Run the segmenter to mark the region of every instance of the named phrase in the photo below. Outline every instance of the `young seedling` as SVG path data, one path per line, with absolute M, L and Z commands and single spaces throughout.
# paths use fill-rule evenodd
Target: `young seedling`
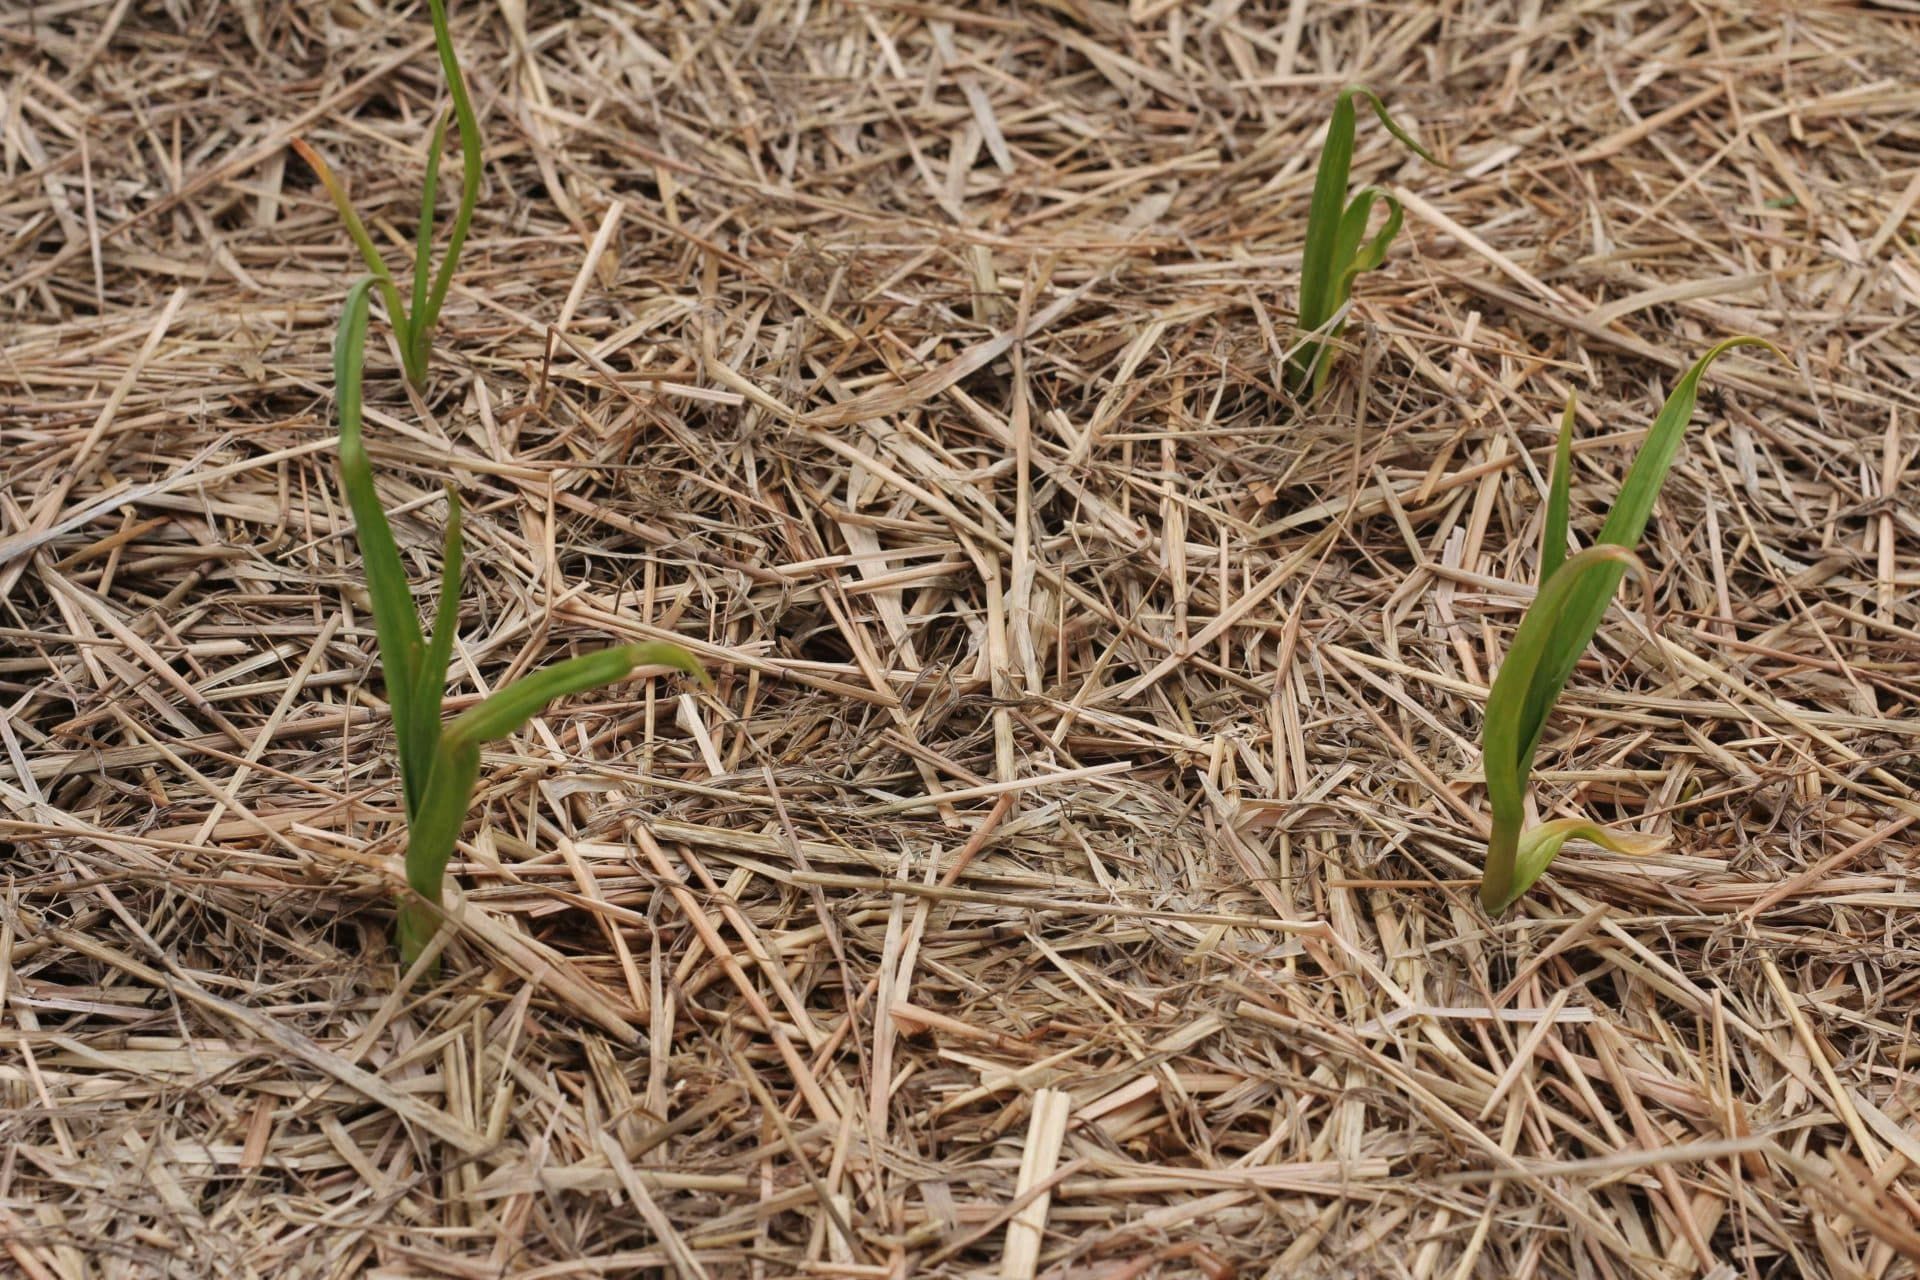
M 441 154 L 446 130 L 446 115 L 439 116 L 430 140 L 417 229 L 411 288 L 405 302 L 377 246 L 354 208 L 345 188 L 322 158 L 305 140 L 294 138 L 292 146 L 312 168 L 333 201 L 350 236 L 381 291 L 397 340 L 406 377 L 416 389 L 424 389 L 430 360 L 432 336 L 471 223 L 478 196 L 482 169 L 482 139 L 452 44 L 443 0 L 428 0 L 436 45 L 452 98 L 463 167 L 461 196 L 451 228 L 446 254 L 437 272 L 432 271 L 431 254 Z
M 411 966 L 439 928 L 443 874 L 460 834 L 478 775 L 481 744 L 513 734 L 552 699 L 617 682 L 641 665 L 666 666 L 706 680 L 703 668 L 686 650 L 666 642 L 621 646 L 569 659 L 515 681 L 443 724 L 442 699 L 458 615 L 462 559 L 459 503 L 450 488 L 440 596 L 431 633 L 423 633 L 389 523 L 379 502 L 362 433 L 362 377 L 372 279 L 363 279 L 349 291 L 334 349 L 341 480 L 364 561 L 379 658 L 395 728 L 407 828 L 406 873 L 412 892 L 400 904 L 396 932 L 403 965 Z
M 1570 397 L 1561 425 L 1549 487 L 1540 554 L 1540 589 L 1523 617 L 1488 695 L 1483 731 L 1483 766 L 1493 819 L 1480 895 L 1487 912 L 1497 916 L 1533 886 L 1569 838 L 1585 838 L 1616 852 L 1639 854 L 1656 851 L 1664 840 L 1616 831 L 1582 819 L 1557 819 L 1523 831 L 1526 790 L 1539 740 L 1548 716 L 1599 625 L 1623 577 L 1640 566 L 1633 553 L 1682 442 L 1706 370 L 1720 355 L 1739 346 L 1773 346 L 1759 338 L 1737 337 L 1714 346 L 1684 374 L 1665 403 L 1633 463 L 1594 546 L 1567 558 L 1571 438 L 1575 407 Z
M 1344 326 L 1347 306 L 1356 276 L 1380 265 L 1402 225 L 1403 213 L 1397 198 L 1375 187 L 1363 188 L 1348 201 L 1347 190 L 1354 149 L 1356 121 L 1354 97 L 1364 97 L 1384 127 L 1398 140 L 1430 163 L 1440 163 L 1391 117 L 1380 98 L 1367 88 L 1354 86 L 1339 93 L 1320 156 L 1310 208 L 1302 266 L 1298 321 L 1301 335 L 1286 368 L 1289 390 L 1317 395 L 1324 386 L 1333 362 L 1335 342 Z M 1383 203 L 1388 213 L 1383 226 L 1370 240 L 1365 236 L 1375 202 Z

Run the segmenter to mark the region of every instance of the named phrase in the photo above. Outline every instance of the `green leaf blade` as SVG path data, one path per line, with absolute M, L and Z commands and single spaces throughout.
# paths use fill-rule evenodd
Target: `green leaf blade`
M 442 729 L 440 719 L 452 644 L 458 624 L 460 583 L 463 569 L 460 502 L 450 486 L 447 491 L 449 509 L 443 544 L 443 567 L 435 621 L 426 643 L 414 684 L 414 734 L 411 741 L 402 743 L 403 758 L 410 756 L 418 776 L 427 776 L 438 753 Z
M 1482 890 L 1483 903 L 1491 913 L 1503 911 L 1522 890 L 1514 888 L 1525 813 L 1526 789 L 1541 730 L 1570 673 L 1557 675 L 1548 664 L 1569 623 L 1570 600 L 1601 589 L 1609 599 L 1621 576 L 1639 562 L 1625 548 L 1595 545 L 1566 560 L 1542 586 L 1520 622 L 1488 694 L 1482 733 L 1483 771 L 1493 818 Z
M 1350 297 L 1354 279 L 1358 271 L 1362 244 L 1373 207 L 1380 194 L 1375 188 L 1367 187 L 1356 194 L 1341 217 L 1334 241 L 1332 259 L 1335 269 L 1328 302 L 1329 313 L 1327 323 L 1333 326 L 1328 332 L 1327 337 L 1337 336 L 1339 323 L 1338 315 Z
M 302 139 L 296 138 L 289 143 L 314 172 L 331 199 L 350 237 L 372 277 L 378 284 L 396 332 L 404 333 L 408 325 L 408 309 L 404 306 L 393 278 L 381 254 L 358 215 L 345 188 L 319 153 Z
M 1352 86 L 1338 93 L 1316 171 L 1302 256 L 1298 327 L 1302 336 L 1287 364 L 1286 381 L 1296 391 L 1307 388 L 1316 395 L 1326 383 L 1334 356 L 1332 341 L 1341 327 L 1338 317 L 1349 300 L 1356 276 L 1379 265 L 1402 226 L 1403 213 L 1398 200 L 1374 188 L 1366 188 L 1349 203 L 1346 195 L 1354 151 L 1356 119 L 1355 97 L 1364 97 L 1390 134 L 1429 162 L 1439 162 L 1396 122 L 1376 94 L 1362 86 Z M 1387 225 L 1370 240 L 1364 235 L 1376 199 L 1388 205 Z
M 1387 252 L 1403 226 L 1404 212 L 1401 204 L 1396 197 L 1377 188 L 1367 187 L 1359 195 L 1376 197 L 1388 212 L 1380 231 L 1369 240 L 1357 240 L 1349 257 L 1339 298 L 1339 305 L 1345 305 L 1357 276 L 1377 268 L 1384 262 Z M 1364 233 L 1364 222 L 1360 230 Z
M 483 142 L 468 91 L 451 38 L 444 0 L 428 0 L 437 52 L 452 98 L 463 169 L 461 195 L 451 226 L 446 253 L 424 300 L 416 298 L 415 339 L 423 369 L 434 332 L 472 221 L 483 173 Z
M 1566 818 L 1542 823 L 1526 831 L 1519 839 L 1512 892 L 1502 910 L 1527 892 L 1546 871 L 1567 842 L 1574 839 L 1586 840 L 1612 852 L 1632 856 L 1647 856 L 1658 852 L 1668 844 L 1664 838 L 1621 831 L 1579 818 Z
M 403 901 L 397 931 L 403 963 L 410 966 L 437 928 L 445 869 L 458 842 L 479 770 L 479 744 L 443 740 L 424 788 L 419 812 L 410 820 L 405 866 L 409 887 L 425 902 Z
M 618 682 L 642 665 L 665 665 L 705 680 L 705 670 L 691 654 L 677 645 L 655 642 L 607 649 L 570 659 L 518 679 L 454 719 L 447 728 L 446 740 L 470 743 L 486 742 L 512 734 L 554 699 Z
M 1562 419 L 1549 478 L 1549 487 L 1540 547 L 1538 581 L 1543 583 L 1552 577 L 1566 558 L 1570 518 L 1570 486 L 1571 442 L 1576 414 L 1576 398 L 1569 392 Z
M 1597 541 L 1628 547 L 1635 545 L 1643 534 L 1658 495 L 1675 460 L 1697 402 L 1700 382 L 1711 365 L 1729 350 L 1751 346 L 1764 347 L 1779 354 L 1778 349 L 1762 338 L 1741 336 L 1725 340 L 1710 349 L 1685 372 L 1668 397 L 1633 462 Z
M 424 645 L 406 574 L 387 517 L 379 501 L 362 431 L 364 350 L 368 326 L 368 293 L 373 281 L 367 277 L 349 289 L 334 347 L 335 398 L 339 425 L 339 467 L 343 492 L 354 520 L 374 616 L 378 653 L 401 750 L 402 781 L 409 815 L 417 808 L 426 779 L 425 760 L 410 757 L 406 745 L 417 738 L 426 722 L 415 713 L 414 698 Z
M 430 320 L 422 306 L 430 291 L 433 233 L 437 206 L 439 175 L 448 117 L 443 112 L 437 120 L 429 144 L 426 169 L 423 179 L 419 220 L 416 229 L 413 279 L 409 303 L 411 311 L 420 318 Z M 409 331 L 404 340 L 411 343 L 412 335 Z
M 1336 243 L 1347 206 L 1346 192 L 1355 142 L 1355 116 L 1351 90 L 1338 94 L 1320 155 L 1309 210 L 1306 242 L 1303 249 L 1299 311 L 1300 328 L 1309 333 L 1317 332 L 1330 317 Z
M 1623 548 L 1596 545 L 1568 559 L 1540 589 L 1521 620 L 1488 694 L 1483 732 L 1483 752 L 1488 790 L 1496 812 L 1519 813 L 1524 800 L 1525 780 L 1545 715 L 1540 704 L 1550 705 L 1564 687 L 1566 677 L 1557 677 L 1547 661 L 1568 626 L 1568 606 L 1575 598 L 1603 589 L 1607 598 L 1636 559 Z
M 1690 367 L 1674 387 L 1631 466 L 1595 544 L 1631 548 L 1639 544 L 1660 491 L 1675 460 L 1697 402 L 1700 381 L 1707 370 L 1725 352 L 1742 346 L 1760 346 L 1779 351 L 1763 339 L 1741 336 L 1718 343 Z M 1563 685 L 1600 624 L 1613 591 L 1618 584 L 1617 576 L 1605 589 L 1586 590 L 1568 605 L 1571 620 L 1560 643 L 1556 645 L 1551 665 Z

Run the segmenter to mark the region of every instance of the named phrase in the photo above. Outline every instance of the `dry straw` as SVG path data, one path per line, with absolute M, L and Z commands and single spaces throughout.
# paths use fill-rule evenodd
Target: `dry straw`
M 404 412 L 375 285 L 365 439 L 425 629 L 440 563 L 441 481 L 458 476 L 467 564 L 445 718 L 596 635 L 613 644 L 696 636 L 724 696 L 673 699 L 647 682 L 565 700 L 483 755 L 473 817 L 451 859 L 462 929 L 437 990 L 396 992 L 384 937 L 399 866 L 369 823 L 403 808 L 363 569 L 336 483 L 328 346 L 359 255 L 286 139 L 302 132 L 349 178 L 364 222 L 404 275 L 432 121 L 447 93 L 420 5 L 0 7 L 8 182 L 0 372 L 0 683 L 0 963 L 10 1184 L 0 1200 L 0 1270 L 28 1275 L 690 1275 L 981 1276 L 1035 1234 L 1038 1276 L 1911 1276 L 1919 1189 L 1910 1029 L 1920 926 L 1912 853 L 1920 668 L 1914 505 L 1915 229 L 1920 24 L 1888 8 L 1754 5 L 1569 7 L 1528 28 L 1504 5 L 765 6 L 761 7 L 447 4 L 488 148 L 485 187 L 435 339 L 433 416 Z M 1675 379 L 1720 336 L 1796 334 L 1796 370 L 1721 360 L 1702 403 L 1637 551 L 1660 577 L 1661 629 L 1582 658 L 1539 748 L 1538 816 L 1649 814 L 1687 845 L 1655 862 L 1566 857 L 1494 928 L 1459 909 L 1481 876 L 1478 718 L 1514 621 L 1502 530 L 1537 532 L 1548 470 L 1508 446 L 1570 368 L 1593 371 L 1570 496 L 1585 546 Z M 1357 67 L 1461 175 L 1398 190 L 1406 223 L 1349 325 L 1320 411 L 1288 415 L 1275 388 L 1335 70 Z M 1050 1176 L 1031 1167 L 1041 1090 L 1073 1099 Z M 1362 120 L 1354 181 L 1407 153 Z M 1610 51 L 1663 67 L 1613 91 Z

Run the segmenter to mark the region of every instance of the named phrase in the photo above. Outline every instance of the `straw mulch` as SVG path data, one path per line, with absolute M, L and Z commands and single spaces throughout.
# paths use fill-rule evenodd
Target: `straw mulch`
M 0 9 L 0 840 L 0 1267 L 23 1276 L 908 1276 L 1907 1277 L 1920 1256 L 1914 841 L 1920 638 L 1914 495 L 1920 19 L 1909 6 L 1185 3 L 458 4 L 454 17 L 487 134 L 487 196 L 419 399 L 376 323 L 370 431 L 404 554 L 430 594 L 449 480 L 470 510 L 454 706 L 551 658 L 621 638 L 680 637 L 717 673 L 711 692 L 656 675 L 560 705 L 487 755 L 438 978 L 402 989 L 387 942 L 401 850 L 391 743 L 355 542 L 334 482 L 328 351 L 340 295 L 360 268 L 290 138 L 328 154 L 399 261 L 442 88 L 421 5 L 70 1 Z M 1477 739 L 1486 686 L 1531 589 L 1546 460 L 1564 395 L 1581 394 L 1575 522 L 1589 538 L 1678 367 L 1733 332 L 1770 335 L 1790 360 L 1741 351 L 1720 366 L 1647 539 L 1652 589 L 1625 591 L 1550 728 L 1534 793 L 1541 810 L 1673 834 L 1671 853 L 1635 862 L 1576 846 L 1509 919 L 1479 911 Z M 1375 84 L 1454 167 L 1423 165 L 1363 119 L 1356 176 L 1405 193 L 1408 227 L 1383 270 L 1363 280 L 1342 372 L 1311 409 L 1277 391 L 1319 129 L 1345 80 Z

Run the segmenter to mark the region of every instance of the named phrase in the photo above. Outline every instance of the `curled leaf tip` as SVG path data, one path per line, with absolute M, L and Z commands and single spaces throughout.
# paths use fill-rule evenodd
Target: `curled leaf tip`
M 1438 159 L 1407 130 L 1393 119 L 1381 97 L 1367 86 L 1358 84 L 1350 84 L 1341 92 L 1340 97 L 1349 101 L 1355 97 L 1363 97 L 1383 126 L 1399 141 L 1426 161 L 1441 168 L 1453 167 Z
M 1699 361 L 1697 365 L 1704 367 L 1728 351 L 1743 347 L 1762 347 L 1784 361 L 1788 359 L 1785 350 L 1769 339 L 1755 335 L 1737 335 L 1720 342 L 1710 349 Z
M 676 644 L 655 641 L 629 646 L 634 666 L 658 666 L 670 668 L 691 676 L 704 688 L 711 688 L 713 681 L 702 663 L 686 649 Z

